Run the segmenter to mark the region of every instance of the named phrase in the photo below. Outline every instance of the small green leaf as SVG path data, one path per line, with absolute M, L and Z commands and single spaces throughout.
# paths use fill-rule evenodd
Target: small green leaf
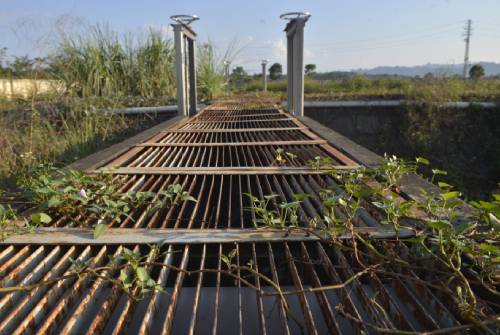
M 47 204 L 48 207 L 51 208 L 59 206 L 62 202 L 59 197 L 55 196 L 52 196 L 49 200 Z
M 496 256 L 500 256 L 500 249 L 492 244 L 488 243 L 482 243 L 479 245 L 479 249 L 485 252 L 492 254 Z
M 121 269 L 120 273 L 120 277 L 119 277 L 122 282 L 125 289 L 127 289 L 131 287 L 132 285 L 132 283 L 128 275 L 124 269 Z
M 500 219 L 496 217 L 493 213 L 489 213 L 488 216 L 495 231 L 499 232 L 500 230 Z
M 435 175 L 447 175 L 447 171 L 436 169 L 432 169 L 432 173 Z
M 107 226 L 106 224 L 100 223 L 95 226 L 93 234 L 93 238 L 96 239 L 103 235 L 106 231 L 108 227 Z
M 431 221 L 427 223 L 427 227 L 431 229 L 440 230 L 451 227 L 451 225 L 449 222 L 441 221 Z
M 460 196 L 460 192 L 456 191 L 451 191 L 453 192 L 449 192 L 441 194 L 442 198 L 446 201 L 456 197 Z
M 447 183 L 443 182 L 438 182 L 438 186 L 442 189 L 449 189 L 453 188 L 453 186 Z
M 455 227 L 455 232 L 458 234 L 462 234 L 471 228 L 475 227 L 474 226 L 474 225 L 468 222 L 464 222 Z
M 348 204 L 347 203 L 344 199 L 340 198 L 338 200 L 339 204 L 345 207 L 347 207 Z
M 187 193 L 182 195 L 181 200 L 186 201 L 188 201 L 197 202 L 196 198 L 195 198 Z
M 36 213 L 31 215 L 31 221 L 37 224 L 47 224 L 51 222 L 52 220 L 52 218 L 48 215 L 44 213 Z
M 150 277 L 147 271 L 144 267 L 138 267 L 136 270 L 137 279 L 142 282 L 147 282 Z
M 428 160 L 422 157 L 417 157 L 416 160 L 417 163 L 425 165 L 429 165 L 431 163 Z
M 298 194 L 294 193 L 292 195 L 295 200 L 300 201 L 310 196 L 310 195 L 306 193 L 302 193 Z

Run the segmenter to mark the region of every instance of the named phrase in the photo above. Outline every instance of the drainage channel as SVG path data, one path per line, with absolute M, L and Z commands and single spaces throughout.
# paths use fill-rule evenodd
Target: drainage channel
M 171 184 L 178 184 L 198 201 L 181 203 L 149 213 L 151 203 L 134 208 L 124 221 L 110 223 L 110 233 L 97 240 L 91 239 L 91 227 L 97 222 L 91 217 L 77 222 L 66 215 L 55 219 L 51 227 L 34 234 L 8 238 L 0 244 L 0 282 L 2 287 L 36 285 L 32 290 L 0 293 L 0 333 L 115 334 L 123 333 L 183 334 L 187 333 L 214 334 L 298 334 L 302 333 L 323 334 L 378 333 L 374 327 L 424 331 L 460 326 L 466 322 L 458 311 L 450 307 L 450 297 L 438 290 L 430 290 L 422 281 L 440 282 L 435 273 L 407 270 L 399 275 L 373 272 L 368 276 L 354 276 L 372 263 L 370 259 L 361 259 L 317 236 L 264 230 L 258 226 L 249 194 L 261 199 L 269 195 L 276 195 L 269 203 L 269 209 L 279 210 L 281 203 L 293 201 L 295 194 L 308 193 L 297 209 L 298 225 L 308 227 L 314 218 L 321 218 L 325 210 L 320 198 L 322 189 L 339 186 L 335 177 L 322 170 L 313 170 L 308 165 L 314 158 L 329 156 L 338 169 L 359 169 L 358 162 L 318 136 L 296 119 L 268 102 L 249 102 L 215 104 L 142 142 L 99 166 L 98 171 L 113 174 L 120 184 L 119 192 L 141 191 L 159 194 Z M 111 261 L 120 265 L 125 247 L 147 259 L 146 271 L 162 290 L 138 300 L 133 299 L 111 281 L 68 275 L 75 260 L 94 268 L 104 267 Z M 377 239 L 374 243 L 379 253 L 390 251 L 392 234 L 380 223 L 381 212 L 366 203 L 355 228 L 365 232 L 367 237 Z M 479 300 L 478 305 L 484 315 L 493 315 L 495 306 Z M 112 280 L 118 280 L 120 273 L 116 268 L 98 270 Z M 227 273 L 227 256 L 237 267 L 236 277 Z M 349 249 L 349 235 L 338 239 Z M 157 248 L 150 244 L 164 238 Z M 284 162 L 276 158 L 284 154 Z M 320 289 L 333 285 L 336 289 Z M 402 245 L 401 252 L 410 246 Z

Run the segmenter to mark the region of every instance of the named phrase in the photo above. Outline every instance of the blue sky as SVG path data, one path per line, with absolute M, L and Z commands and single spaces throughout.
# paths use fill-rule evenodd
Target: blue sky
M 471 61 L 500 61 L 500 0 L 309 0 L 287 0 L 207 1 L 195 0 L 171 1 L 125 0 L 117 1 L 75 0 L 0 0 L 0 47 L 7 46 L 10 54 L 37 54 L 49 52 L 54 38 L 56 22 L 109 23 L 109 26 L 121 33 L 141 31 L 153 26 L 168 30 L 169 15 L 192 12 L 202 18 L 193 25 L 199 34 L 200 41 L 205 41 L 209 38 L 223 51 L 231 41 L 237 40 L 239 53 L 232 66 L 241 65 L 251 72 L 257 72 L 262 58 L 285 63 L 285 36 L 283 30 L 285 23 L 278 18 L 282 12 L 302 10 L 311 12 L 312 16 L 306 27 L 305 36 L 305 51 L 306 63 L 315 63 L 320 71 L 366 68 L 382 65 L 413 65 L 429 63 L 459 64 L 463 61 L 464 45 L 462 34 L 464 23 L 469 18 L 473 20 L 473 33 L 471 41 Z

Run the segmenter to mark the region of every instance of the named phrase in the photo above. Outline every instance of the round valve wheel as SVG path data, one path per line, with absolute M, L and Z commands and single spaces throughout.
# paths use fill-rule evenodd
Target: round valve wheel
M 312 15 L 308 12 L 289 12 L 281 15 L 280 14 L 280 19 L 287 20 L 292 20 L 301 18 L 306 20 Z
M 199 17 L 196 15 L 188 15 L 183 14 L 179 15 L 174 15 L 170 17 L 170 19 L 176 22 L 181 24 L 188 25 L 197 20 L 199 20 Z

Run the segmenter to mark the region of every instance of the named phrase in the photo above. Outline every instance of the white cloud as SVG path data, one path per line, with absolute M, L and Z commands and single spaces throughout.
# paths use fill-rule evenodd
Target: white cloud
M 272 57 L 271 61 L 272 63 L 277 62 L 281 62 L 279 63 L 285 64 L 286 60 L 287 48 L 285 40 L 284 41 L 283 37 L 272 42 L 271 49 L 271 53 Z

